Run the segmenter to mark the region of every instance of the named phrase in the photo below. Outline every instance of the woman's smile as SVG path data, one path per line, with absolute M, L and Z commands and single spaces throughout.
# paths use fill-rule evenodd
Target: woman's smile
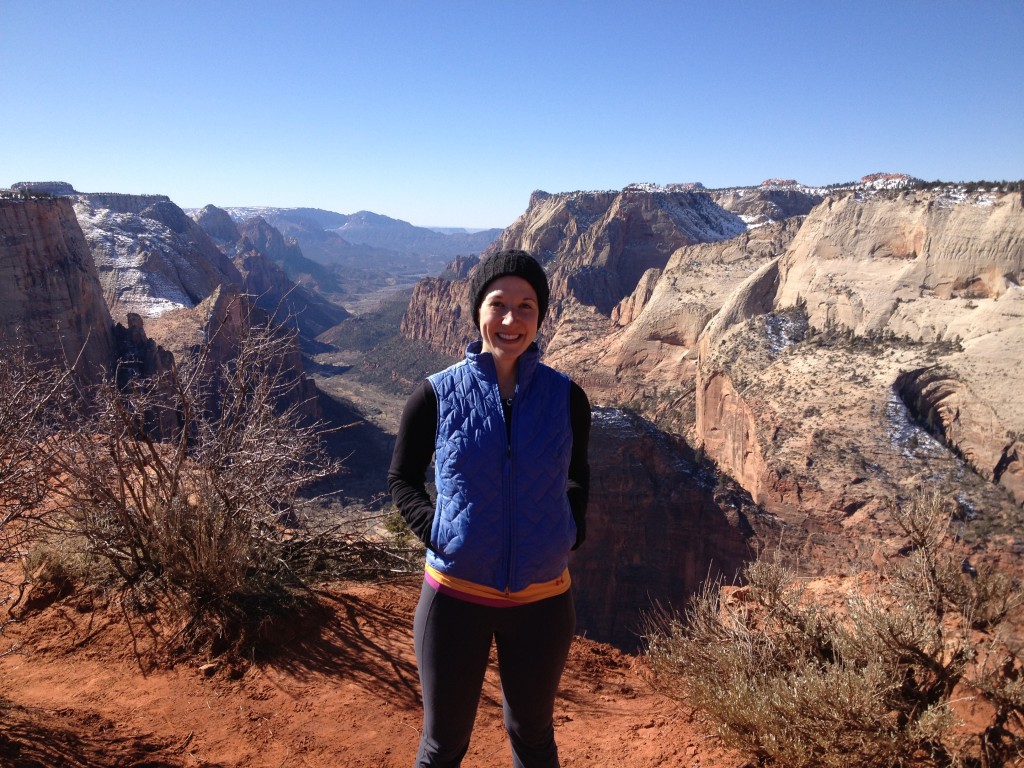
M 539 307 L 536 292 L 532 285 L 524 279 L 513 275 L 506 275 L 490 283 L 479 310 L 479 323 L 484 351 L 492 353 L 499 364 L 512 363 L 527 349 L 537 336 L 539 316 Z

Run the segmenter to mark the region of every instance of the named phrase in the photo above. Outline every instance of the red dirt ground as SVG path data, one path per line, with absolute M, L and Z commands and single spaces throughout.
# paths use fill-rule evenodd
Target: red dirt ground
M 0 638 L 0 766 L 60 768 L 229 768 L 383 768 L 412 766 L 421 718 L 410 627 L 420 582 L 417 578 L 383 584 L 335 584 L 319 590 L 320 615 L 285 629 L 265 657 L 231 669 L 183 662 L 173 666 L 147 664 L 145 633 L 131 632 L 116 609 L 94 605 L 78 594 L 48 603 L 40 601 L 17 622 L 9 623 Z M 556 729 L 563 766 L 736 768 L 744 762 L 727 752 L 692 712 L 650 688 L 641 659 L 579 637 L 573 647 L 556 710 Z M 512 764 L 501 720 L 499 687 L 492 668 L 488 676 L 465 768 L 496 768 Z

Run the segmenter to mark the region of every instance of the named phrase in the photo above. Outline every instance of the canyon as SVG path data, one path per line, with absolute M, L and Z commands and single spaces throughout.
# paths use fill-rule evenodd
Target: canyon
M 857 570 L 858 564 L 892 551 L 896 533 L 886 509 L 920 491 L 937 491 L 955 504 L 963 538 L 978 550 L 977 556 L 1020 568 L 1024 400 L 1020 384 L 1024 217 L 1019 190 L 933 188 L 882 175 L 849 187 L 813 191 L 785 181 L 747 190 L 644 189 L 640 184 L 617 193 L 533 193 L 529 208 L 490 248 L 522 247 L 539 255 L 552 281 L 552 311 L 542 330 L 548 363 L 570 373 L 600 406 L 625 408 L 658 432 L 675 438 L 744 490 L 764 521 L 749 541 L 785 552 L 803 573 Z M 422 280 L 413 291 L 402 332 L 454 357 L 473 333 L 462 308 L 468 275 Z M 642 493 L 611 507 L 615 514 L 644 518 L 650 509 Z M 673 507 L 678 518 L 694 508 L 682 503 Z M 596 515 L 611 497 L 599 491 Z
M 813 589 L 845 594 L 868 566 L 889 564 L 905 545 L 891 518 L 891 505 L 926 491 L 953 502 L 952 528 L 967 574 L 986 566 L 1022 575 L 1024 395 L 1021 390 L 1024 217 L 1020 185 L 931 185 L 894 173 L 830 188 L 808 188 L 781 178 L 750 188 L 708 190 L 697 184 L 532 195 L 525 213 L 505 231 L 424 254 L 434 238 L 367 215 L 349 217 L 306 209 L 181 209 L 165 196 L 79 193 L 68 183 L 27 184 L 0 191 L 0 345 L 27 346 L 39 359 L 72 364 L 84 384 L 123 372 L 156 375 L 216 336 L 215 359 L 230 360 L 232 341 L 253 318 L 275 318 L 294 339 L 286 360 L 311 415 L 334 427 L 348 470 L 331 489 L 344 498 L 343 512 L 378 521 L 372 535 L 387 536 L 384 473 L 402 404 L 419 377 L 457 358 L 475 331 L 464 309 L 469 280 L 481 256 L 509 246 L 532 249 L 543 262 L 552 286 L 552 310 L 540 333 L 547 361 L 584 385 L 593 405 L 588 538 L 570 561 L 579 627 L 560 688 L 556 725 L 563 764 L 736 768 L 749 763 L 723 746 L 703 717 L 653 682 L 641 650 L 652 611 L 680 609 L 709 580 L 730 583 L 760 553 L 783 558 Z M 40 765 L 332 765 L 405 766 L 412 760 L 420 714 L 410 631 L 420 578 L 410 574 L 378 582 L 327 582 L 314 586 L 316 611 L 270 627 L 260 654 L 237 666 L 220 659 L 151 664 L 150 645 L 175 628 L 126 624 L 124 608 L 90 590 L 68 594 L 30 587 L 17 621 L 5 625 L 0 667 L 7 682 L 0 758 Z M 507 765 L 498 680 L 489 671 L 469 759 L 481 767 Z M 349 243 L 338 227 L 360 230 L 382 223 L 389 231 Z M 12 578 L 20 563 L 0 563 L 0 580 Z M 395 250 L 407 235 L 419 250 Z
M 551 310 L 540 333 L 547 361 L 584 385 L 593 403 L 591 535 L 572 564 L 582 632 L 630 650 L 641 645 L 645 613 L 655 604 L 680 606 L 708 578 L 730 581 L 758 551 L 777 549 L 808 575 L 852 571 L 898 546 L 886 506 L 923 489 L 941 491 L 958 505 L 961 536 L 982 556 L 1019 569 L 1024 493 L 1024 412 L 1018 372 L 1024 346 L 1021 282 L 1024 267 L 1024 214 L 1019 191 L 930 188 L 906 177 L 886 176 L 832 189 L 811 189 L 783 179 L 744 189 L 707 190 L 699 185 L 632 185 L 620 191 L 533 193 L 524 214 L 477 253 L 435 253 L 448 267 L 423 277 L 424 253 L 410 250 L 400 279 L 352 289 L 348 273 L 311 258 L 294 233 L 336 245 L 341 232 L 323 228 L 334 220 L 278 210 L 228 211 L 211 205 L 188 214 L 164 196 L 77 193 L 68 185 L 25 199 L 1 199 L 4 338 L 30 337 L 40 355 L 57 358 L 74 348 L 95 371 L 110 371 L 127 346 L 153 370 L 196 347 L 212 327 L 239 327 L 249 306 L 290 324 L 297 340 L 292 360 L 304 401 L 317 404 L 361 358 L 345 347 L 355 315 L 340 302 L 349 294 L 370 319 L 368 296 L 409 295 L 396 338 L 454 360 L 475 332 L 464 310 L 469 278 L 480 257 L 507 247 L 525 248 L 542 260 L 552 285 Z M 374 396 L 375 407 L 361 417 L 374 431 L 350 445 L 353 485 L 379 505 L 388 447 L 410 374 L 395 370 L 392 391 Z M 350 412 L 358 411 L 362 382 L 342 387 Z M 372 249 L 393 241 L 394 233 L 368 240 Z M 366 215 L 344 221 L 357 228 L 373 224 Z M 339 367 L 319 364 L 327 358 L 356 361 Z

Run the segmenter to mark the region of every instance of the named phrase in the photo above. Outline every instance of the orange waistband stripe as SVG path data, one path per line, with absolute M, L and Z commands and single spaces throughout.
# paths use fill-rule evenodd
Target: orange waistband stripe
M 471 602 L 496 607 L 511 607 L 532 603 L 564 593 L 572 586 L 568 568 L 560 576 L 551 581 L 533 584 L 522 590 L 508 593 L 447 575 L 427 565 L 425 571 L 425 578 L 437 591 Z

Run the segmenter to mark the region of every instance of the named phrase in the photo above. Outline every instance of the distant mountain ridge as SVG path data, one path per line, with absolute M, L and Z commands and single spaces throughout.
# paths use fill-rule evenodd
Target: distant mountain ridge
M 430 228 L 417 226 L 402 220 L 365 210 L 350 214 L 344 214 L 317 208 L 241 207 L 223 207 L 238 222 L 257 216 L 280 228 L 282 223 L 294 224 L 303 220 L 314 222 L 326 231 L 333 232 L 349 243 L 414 254 L 449 259 L 455 256 L 481 252 L 500 235 L 502 229 L 491 229 L 474 232 L 452 228 Z

